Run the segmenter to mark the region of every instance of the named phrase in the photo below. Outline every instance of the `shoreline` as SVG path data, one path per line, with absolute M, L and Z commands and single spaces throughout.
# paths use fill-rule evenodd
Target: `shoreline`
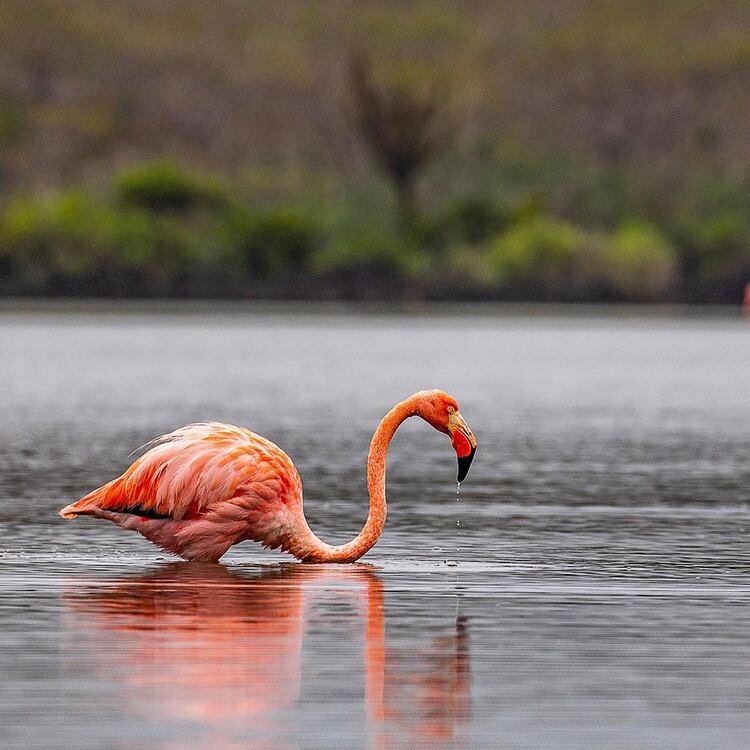
M 522 317 L 546 317 L 583 318 L 589 317 L 636 318 L 684 318 L 699 317 L 743 319 L 742 305 L 719 304 L 627 303 L 488 302 L 458 302 L 288 301 L 219 299 L 127 298 L 0 297 L 0 315 L 19 313 L 102 314 L 154 314 L 177 315 L 188 314 L 225 315 L 229 313 L 300 315 L 322 316 L 352 314 L 379 317 L 402 316 L 427 317 L 455 316 Z

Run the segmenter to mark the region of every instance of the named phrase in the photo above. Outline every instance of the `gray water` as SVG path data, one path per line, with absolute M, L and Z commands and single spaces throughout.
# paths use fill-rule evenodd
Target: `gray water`
M 10 748 L 215 748 L 452 747 L 741 748 L 750 743 L 750 324 L 740 318 L 687 316 L 504 314 L 404 316 L 259 312 L 229 308 L 188 312 L 131 312 L 101 308 L 88 312 L 2 311 L 0 321 L 0 746 Z M 292 456 L 305 483 L 306 513 L 319 536 L 337 543 L 353 537 L 366 516 L 364 465 L 370 435 L 385 410 L 412 391 L 439 386 L 455 395 L 480 444 L 477 457 L 456 504 L 455 461 L 447 438 L 414 419 L 400 428 L 389 455 L 389 519 L 382 539 L 359 565 L 305 566 L 248 542 L 230 551 L 218 566 L 177 563 L 138 536 L 96 520 L 62 521 L 55 511 L 125 469 L 129 452 L 150 438 L 192 421 L 214 419 L 246 425 L 275 441 Z

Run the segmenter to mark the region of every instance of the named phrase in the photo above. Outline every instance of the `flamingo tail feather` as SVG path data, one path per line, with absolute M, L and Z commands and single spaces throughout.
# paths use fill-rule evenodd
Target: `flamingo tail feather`
M 79 500 L 65 507 L 59 511 L 59 516 L 65 519 L 73 519 L 81 515 L 97 515 L 100 510 L 98 501 L 107 496 L 114 486 L 120 480 L 116 479 L 96 489 Z

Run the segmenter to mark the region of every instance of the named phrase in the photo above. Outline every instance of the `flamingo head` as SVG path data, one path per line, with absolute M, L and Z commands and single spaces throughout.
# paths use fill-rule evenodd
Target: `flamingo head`
M 418 403 L 416 414 L 426 421 L 437 430 L 450 436 L 457 457 L 458 465 L 457 481 L 462 482 L 467 475 L 477 449 L 477 441 L 460 413 L 456 399 L 441 390 L 431 390 L 418 394 Z

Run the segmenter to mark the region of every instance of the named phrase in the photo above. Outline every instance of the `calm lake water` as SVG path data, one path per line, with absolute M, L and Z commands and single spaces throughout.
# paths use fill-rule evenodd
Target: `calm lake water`
M 140 312 L 106 307 L 87 312 L 0 311 L 0 742 L 3 748 L 549 748 L 745 748 L 750 738 L 750 321 L 728 316 L 516 314 L 394 316 L 299 312 L 291 314 L 224 308 L 185 312 Z M 357 566 L 313 566 L 245 542 L 214 566 L 175 562 L 140 537 L 98 520 L 62 521 L 55 511 L 125 469 L 129 452 L 152 437 L 192 421 L 217 419 L 250 427 L 280 444 L 294 459 L 304 482 L 307 514 L 320 537 L 339 543 L 353 537 L 366 517 L 365 460 L 370 435 L 389 406 L 416 390 L 439 386 L 455 395 L 480 447 L 457 504 L 454 457 L 448 439 L 414 419 L 399 429 L 389 459 L 389 519 L 381 541 Z

